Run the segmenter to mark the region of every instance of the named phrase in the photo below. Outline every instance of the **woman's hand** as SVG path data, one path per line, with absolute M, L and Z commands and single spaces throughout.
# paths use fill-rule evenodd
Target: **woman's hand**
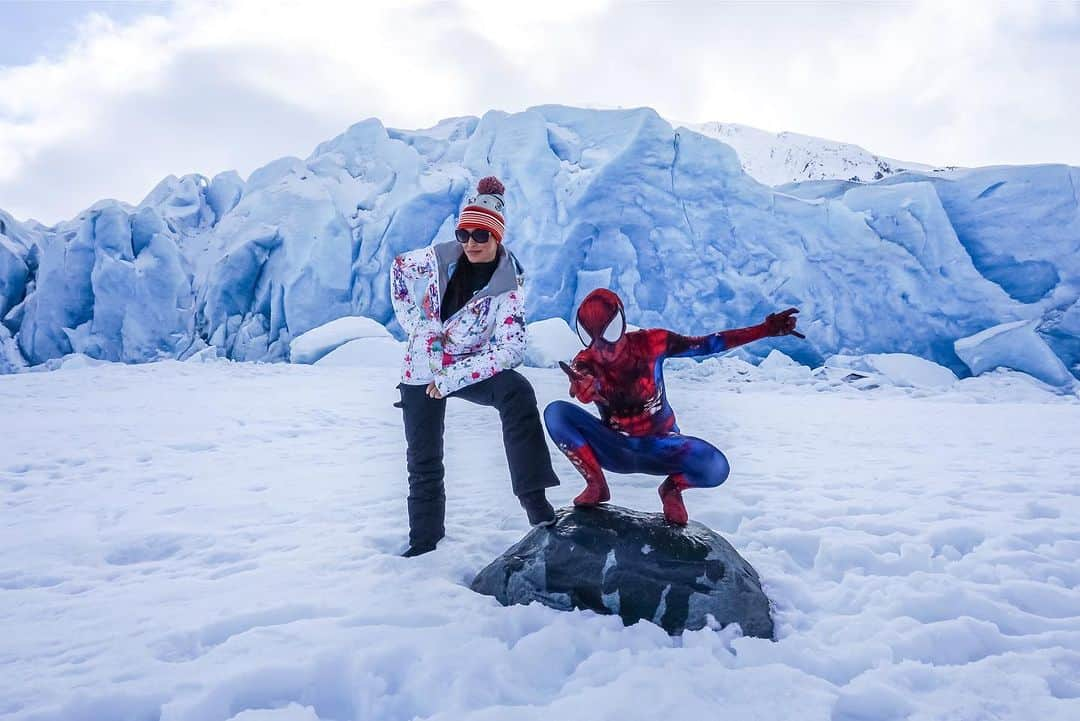
M 439 400 L 443 398 L 443 396 L 436 386 L 433 380 L 427 385 L 426 391 L 427 395 L 433 399 Z

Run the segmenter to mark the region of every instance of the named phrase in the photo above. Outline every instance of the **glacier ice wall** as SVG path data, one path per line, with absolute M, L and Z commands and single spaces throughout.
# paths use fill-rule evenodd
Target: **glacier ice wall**
M 927 358 L 966 374 L 953 342 L 1006 321 L 1038 320 L 1038 332 L 1074 374 L 1079 374 L 1080 258 L 1079 169 L 1058 164 L 901 173 L 872 184 L 820 180 L 771 188 L 746 175 L 731 147 L 685 128 L 675 130 L 651 109 L 590 110 L 550 105 L 519 112 L 452 118 L 426 130 L 401 131 L 369 118 L 317 147 L 307 159 L 281 158 L 255 171 L 245 182 L 237 175 L 167 177 L 137 206 L 103 200 L 76 218 L 49 228 L 0 216 L 0 317 L 31 365 L 72 352 L 128 363 L 184 355 L 212 345 L 236 360 L 286 360 L 291 339 L 338 316 L 361 315 L 375 319 L 401 337 L 389 304 L 388 269 L 394 255 L 451 237 L 457 210 L 479 176 L 496 173 L 507 186 L 507 242 L 528 271 L 528 319 L 570 318 L 577 301 L 597 284 L 619 291 L 635 326 L 663 325 L 693 334 L 756 323 L 769 311 L 798 305 L 807 341 L 784 337 L 747 349 L 762 356 L 774 347 L 805 363 L 818 364 L 828 355 L 903 352 Z

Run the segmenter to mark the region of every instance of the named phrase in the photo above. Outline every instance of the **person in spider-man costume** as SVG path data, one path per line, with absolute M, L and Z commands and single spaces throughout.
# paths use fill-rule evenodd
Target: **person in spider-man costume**
M 730 470 L 724 453 L 702 439 L 681 434 L 666 396 L 661 367 L 665 358 L 711 355 L 769 336 L 793 335 L 803 338 L 795 329 L 797 308 L 771 314 L 759 325 L 690 338 L 662 328 L 627 332 L 622 300 L 609 289 L 592 290 L 579 306 L 576 316 L 578 334 L 585 346 L 569 364 L 559 363 L 570 379 L 570 396 L 584 403 L 596 402 L 599 419 L 571 402 L 560 400 L 550 403 L 543 414 L 549 435 L 586 480 L 586 488 L 573 500 L 576 506 L 595 506 L 611 499 L 603 469 L 619 473 L 641 473 L 667 476 L 658 489 L 665 518 L 673 524 L 686 525 L 688 518 L 681 492 L 690 487 L 716 487 L 725 481 Z

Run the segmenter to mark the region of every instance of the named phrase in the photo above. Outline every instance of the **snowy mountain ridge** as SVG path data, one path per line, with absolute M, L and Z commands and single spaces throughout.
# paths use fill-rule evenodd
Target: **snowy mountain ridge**
M 801 307 L 807 342 L 779 339 L 769 345 L 812 367 L 834 354 L 913 353 L 968 375 L 953 342 L 1007 322 L 1037 321 L 1038 332 L 1024 342 L 1048 343 L 1063 366 L 1080 373 L 1080 218 L 1077 213 L 1080 169 L 1054 165 L 895 173 L 874 184 L 833 178 L 771 188 L 749 176 L 731 146 L 688 128 L 675 128 L 649 108 L 603 111 L 548 105 L 517 112 L 450 118 L 422 131 L 394 130 L 370 117 L 321 145 L 306 159 L 281 157 L 242 179 L 234 172 L 166 178 L 137 206 L 102 200 L 76 218 L 49 228 L 0 215 L 5 231 L 0 237 L 0 370 L 16 370 L 75 352 L 101 359 L 134 362 L 186 357 L 209 348 L 237 360 L 285 360 L 292 338 L 342 316 L 368 316 L 401 337 L 389 304 L 388 269 L 395 254 L 450 239 L 459 205 L 481 175 L 497 173 L 507 186 L 508 244 L 528 270 L 528 319 L 570 318 L 577 303 L 591 288 L 606 285 L 623 295 L 631 323 L 706 332 L 756 323 L 767 313 L 789 305 Z M 747 353 L 760 358 L 771 348 L 750 346 Z
M 744 171 L 759 182 L 774 186 L 800 181 L 837 179 L 870 182 L 907 171 L 931 172 L 936 170 L 934 166 L 889 158 L 871 153 L 859 146 L 786 131 L 775 133 L 739 124 L 713 121 L 704 123 L 671 123 L 677 127 L 683 127 L 716 139 L 732 147 L 737 153 Z

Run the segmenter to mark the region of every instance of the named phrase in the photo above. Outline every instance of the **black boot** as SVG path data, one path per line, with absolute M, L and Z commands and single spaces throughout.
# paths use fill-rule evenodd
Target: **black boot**
M 410 545 L 408 549 L 400 555 L 407 558 L 418 556 L 435 550 L 436 546 L 434 545 Z
M 526 512 L 530 524 L 534 527 L 554 525 L 556 519 L 554 509 L 546 498 L 544 489 L 519 495 L 519 502 Z

